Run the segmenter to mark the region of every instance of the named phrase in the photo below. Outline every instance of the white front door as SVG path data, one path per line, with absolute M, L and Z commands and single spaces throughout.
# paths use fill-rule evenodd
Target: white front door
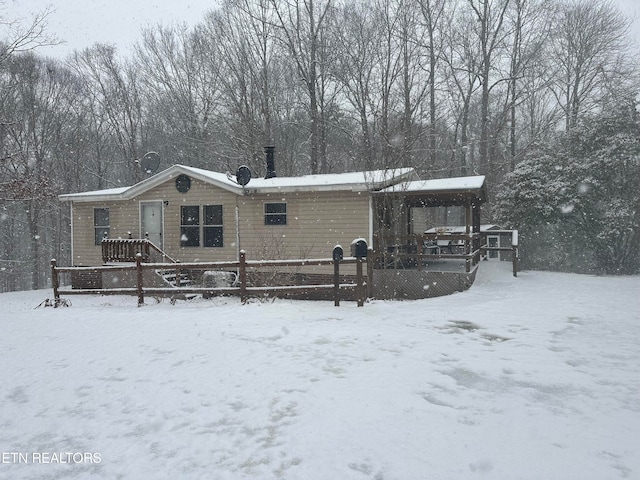
M 162 239 L 163 235 L 163 220 L 162 216 L 163 210 L 163 205 L 162 201 L 157 201 L 153 202 L 141 202 L 140 205 L 141 229 L 141 237 L 143 238 L 147 237 L 154 245 L 161 249 L 163 248 L 163 243 Z

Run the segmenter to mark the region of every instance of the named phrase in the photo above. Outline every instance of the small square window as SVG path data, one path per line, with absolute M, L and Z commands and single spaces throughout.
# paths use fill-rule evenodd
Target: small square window
M 287 207 L 286 203 L 265 203 L 264 208 L 265 218 L 264 216 L 265 225 L 287 225 Z
M 223 225 L 223 210 L 222 205 L 207 205 L 203 208 L 205 209 L 205 218 L 204 225 L 219 226 Z
M 200 225 L 200 206 L 181 206 L 181 225 Z

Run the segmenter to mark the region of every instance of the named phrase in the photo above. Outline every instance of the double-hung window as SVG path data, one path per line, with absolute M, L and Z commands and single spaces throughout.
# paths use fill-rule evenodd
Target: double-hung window
M 94 208 L 94 225 L 95 245 L 100 245 L 103 239 L 109 237 L 110 231 L 110 227 L 109 208 Z
M 264 225 L 287 225 L 287 203 L 264 203 Z
M 181 246 L 186 247 L 200 246 L 200 206 L 181 206 L 180 238 Z
M 204 222 L 203 229 L 204 247 L 223 247 L 223 210 L 222 205 L 206 205 L 203 207 L 204 211 Z
M 203 206 L 181 206 L 180 241 L 181 246 L 186 247 L 223 247 L 223 209 L 222 205 L 205 205 Z

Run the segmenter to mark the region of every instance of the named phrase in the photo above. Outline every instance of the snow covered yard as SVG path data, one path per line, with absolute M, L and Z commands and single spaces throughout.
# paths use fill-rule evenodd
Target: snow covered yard
M 144 308 L 137 308 L 135 297 L 71 297 L 72 308 L 34 309 L 51 291 L 0 294 L 0 401 L 1 479 L 71 478 L 90 479 L 399 479 L 640 479 L 640 277 L 595 277 L 523 271 L 516 280 L 509 273 L 510 264 L 483 263 L 475 285 L 463 294 L 417 301 L 367 303 L 362 309 L 347 301 L 338 309 L 329 302 L 280 301 L 243 305 L 235 298 L 157 304 L 150 298 Z

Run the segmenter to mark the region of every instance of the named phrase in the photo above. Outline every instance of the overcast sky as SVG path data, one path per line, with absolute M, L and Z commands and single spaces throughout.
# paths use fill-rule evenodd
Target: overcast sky
M 215 0 L 3 0 L 11 18 L 19 17 L 27 19 L 35 12 L 41 11 L 50 4 L 55 10 L 49 20 L 49 31 L 55 34 L 66 44 L 39 50 L 41 54 L 64 57 L 75 49 L 83 49 L 97 42 L 114 43 L 122 53 L 126 53 L 140 37 L 140 31 L 143 26 L 161 23 L 166 25 L 175 22 L 185 22 L 193 24 L 201 20 L 205 12 L 216 8 L 219 3 Z M 634 17 L 634 32 L 637 43 L 640 47 L 640 0 L 614 0 L 626 14 Z
M 41 54 L 63 57 L 75 50 L 83 49 L 97 42 L 115 44 L 122 53 L 126 53 L 140 37 L 142 27 L 161 23 L 165 25 L 184 22 L 194 24 L 203 19 L 205 12 L 217 8 L 217 0 L 34 0 L 3 0 L 17 16 L 27 19 L 50 5 L 55 10 L 48 19 L 48 30 L 66 43 L 58 46 L 39 49 Z

